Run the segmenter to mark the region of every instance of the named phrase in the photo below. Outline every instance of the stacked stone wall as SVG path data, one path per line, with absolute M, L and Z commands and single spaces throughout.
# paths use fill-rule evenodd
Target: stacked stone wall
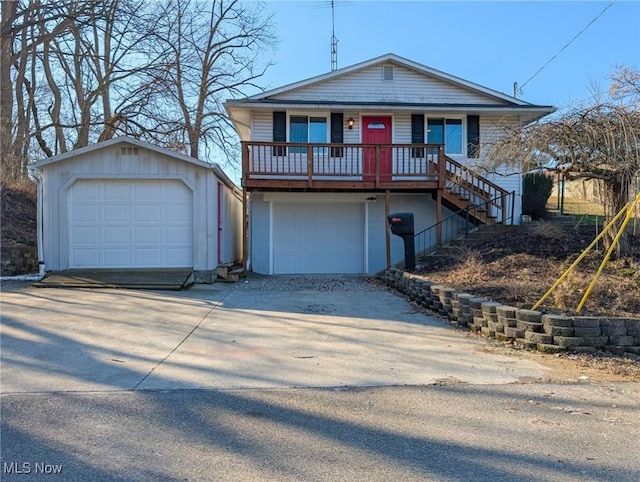
M 38 256 L 36 247 L 27 246 L 9 247 L 4 246 L 0 248 L 0 275 L 5 276 L 32 274 L 39 272 Z
M 527 348 L 549 353 L 568 351 L 573 352 L 594 352 L 600 350 L 606 350 L 616 353 L 628 352 L 640 354 L 640 318 L 601 317 L 552 314 L 505 305 L 464 292 L 434 283 L 420 276 L 393 268 L 386 271 L 384 279 L 388 285 L 403 293 L 416 303 L 433 311 L 459 326 L 505 342 L 514 342 Z

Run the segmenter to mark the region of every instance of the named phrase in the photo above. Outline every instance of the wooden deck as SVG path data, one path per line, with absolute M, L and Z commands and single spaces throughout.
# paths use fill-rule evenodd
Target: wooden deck
M 382 145 L 358 144 L 314 144 L 259 142 L 243 142 L 242 151 L 243 175 L 243 187 L 250 189 L 345 190 L 386 190 L 409 189 L 432 190 L 444 188 L 445 166 L 442 146 L 430 144 L 404 144 Z

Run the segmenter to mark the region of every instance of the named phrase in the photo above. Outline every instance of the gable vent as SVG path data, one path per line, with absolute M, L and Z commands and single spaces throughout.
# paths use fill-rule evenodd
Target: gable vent
M 383 77 L 383 81 L 393 81 L 394 79 L 394 67 L 390 65 L 386 65 L 382 67 Z
M 138 151 L 138 147 L 132 147 L 128 146 L 126 147 L 121 147 L 121 155 L 124 156 L 137 156 L 139 155 Z

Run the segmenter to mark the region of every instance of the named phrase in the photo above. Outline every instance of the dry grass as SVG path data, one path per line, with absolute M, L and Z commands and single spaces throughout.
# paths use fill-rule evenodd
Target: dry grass
M 457 263 L 457 268 L 454 276 L 458 278 L 458 282 L 465 281 L 463 282 L 473 283 L 483 281 L 487 276 L 487 266 L 482 257 L 482 254 L 476 250 L 463 245 L 457 249 L 453 256 Z
M 578 215 L 593 215 L 604 216 L 604 206 L 601 204 L 592 202 L 577 198 L 565 197 L 563 205 L 563 211 L 565 214 Z M 548 207 L 551 209 L 557 209 L 557 200 L 551 198 Z
M 560 242 L 567 239 L 569 237 L 569 233 L 559 225 L 549 222 L 541 221 L 531 226 L 531 231 L 533 235 L 538 236 L 546 240 L 551 241 L 556 241 Z
M 465 248 L 458 248 L 450 257 L 433 260 L 419 269 L 426 278 L 440 284 L 506 304 L 530 309 L 568 268 L 595 236 L 594 228 L 586 223 L 568 224 L 539 222 L 523 226 L 519 229 L 484 240 L 472 242 Z M 640 243 L 633 237 L 632 242 L 636 249 L 634 257 L 609 262 L 596 284 L 581 313 L 586 314 L 603 314 L 617 316 L 638 316 L 640 312 Z M 592 279 L 593 279 L 604 256 L 602 251 L 592 251 L 581 262 L 574 271 L 541 306 L 542 311 L 574 313 Z

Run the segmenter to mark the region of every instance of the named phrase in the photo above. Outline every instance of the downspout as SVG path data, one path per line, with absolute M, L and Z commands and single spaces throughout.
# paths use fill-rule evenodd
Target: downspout
M 44 277 L 46 268 L 44 260 L 43 237 L 43 181 L 41 173 L 39 169 L 35 169 L 34 172 L 37 185 L 37 248 L 39 271 L 39 276 L 41 280 Z

